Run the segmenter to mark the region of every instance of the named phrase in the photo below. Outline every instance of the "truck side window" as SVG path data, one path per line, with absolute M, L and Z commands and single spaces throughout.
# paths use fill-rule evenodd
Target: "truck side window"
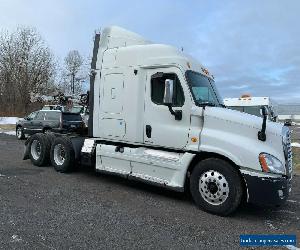
M 46 120 L 48 120 L 59 121 L 60 117 L 60 112 L 47 112 L 46 115 Z
M 36 118 L 37 114 L 37 112 L 34 112 L 29 115 L 28 116 L 29 120 L 34 120 Z
M 163 101 L 165 86 L 165 81 L 166 79 L 170 79 L 174 81 L 173 99 L 173 103 L 172 106 L 175 107 L 179 107 L 183 106 L 184 102 L 184 95 L 182 87 L 180 82 L 176 74 L 170 73 L 163 73 L 159 72 L 151 76 L 151 98 L 152 102 L 159 105 L 163 105 Z
M 39 112 L 36 117 L 35 120 L 44 120 L 44 112 Z

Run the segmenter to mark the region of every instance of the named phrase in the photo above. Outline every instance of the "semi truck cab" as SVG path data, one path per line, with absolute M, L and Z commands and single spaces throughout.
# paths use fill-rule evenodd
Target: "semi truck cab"
M 26 155 L 32 159 L 32 154 L 35 150 L 32 141 L 39 140 L 39 136 L 52 137 L 45 140 L 49 142 L 45 147 L 49 147 L 51 163 L 58 172 L 69 172 L 76 162 L 95 165 L 96 171 L 120 175 L 128 179 L 135 179 L 182 192 L 188 189 L 198 207 L 215 214 L 227 215 L 236 210 L 244 197 L 248 202 L 265 205 L 282 205 L 289 195 L 292 175 L 292 160 L 289 129 L 280 124 L 267 120 L 266 111 L 263 118 L 225 108 L 215 84 L 214 78 L 204 66 L 188 55 L 171 46 L 153 43 L 134 33 L 118 27 L 109 27 L 95 37 L 91 73 L 89 116 L 89 134 L 85 137 L 73 135 L 66 136 L 50 135 L 41 135 L 28 139 Z M 42 161 L 32 160 L 34 164 L 45 164 L 47 157 Z M 40 143 L 39 151 L 44 146 Z

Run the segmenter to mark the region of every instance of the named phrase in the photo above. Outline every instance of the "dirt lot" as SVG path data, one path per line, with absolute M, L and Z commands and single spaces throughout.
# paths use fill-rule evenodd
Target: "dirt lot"
M 189 197 L 185 194 L 181 194 L 112 176 L 96 174 L 90 169 L 80 169 L 76 172 L 69 174 L 59 174 L 51 167 L 35 167 L 28 161 L 22 161 L 23 147 L 23 141 L 18 141 L 12 136 L 0 134 L 0 233 L 1 237 L 0 249 L 129 249 L 152 248 L 161 249 L 235 249 L 239 248 L 239 234 L 297 234 L 298 242 L 300 238 L 300 176 L 294 176 L 292 193 L 285 205 L 279 208 L 260 208 L 248 205 L 241 206 L 233 216 L 224 218 L 212 215 L 197 209 Z

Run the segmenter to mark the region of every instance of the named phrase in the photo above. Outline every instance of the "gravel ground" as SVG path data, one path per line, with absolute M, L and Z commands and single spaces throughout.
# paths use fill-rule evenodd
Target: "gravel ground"
M 24 141 L 18 141 L 12 136 L 0 134 L 0 232 L 1 238 L 0 249 L 149 249 L 239 249 L 239 234 L 297 234 L 298 243 L 300 239 L 300 176 L 294 176 L 293 189 L 288 201 L 283 207 L 270 209 L 244 205 L 231 217 L 222 217 L 211 215 L 196 208 L 188 195 L 169 191 L 136 182 L 129 181 L 113 176 L 96 174 L 90 169 L 82 169 L 70 174 L 59 174 L 51 167 L 34 167 L 29 160 L 22 162 L 23 146 Z

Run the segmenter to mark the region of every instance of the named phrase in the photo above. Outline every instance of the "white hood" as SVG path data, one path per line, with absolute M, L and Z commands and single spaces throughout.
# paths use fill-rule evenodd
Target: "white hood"
M 204 114 L 204 123 L 200 138 L 199 150 L 218 153 L 225 156 L 233 161 L 239 166 L 260 170 L 261 168 L 258 159 L 259 154 L 263 152 L 273 155 L 284 162 L 283 148 L 282 143 L 282 131 L 283 125 L 271 121 L 267 121 L 266 132 L 266 141 L 262 141 L 258 140 L 258 131 L 261 130 L 263 119 L 259 117 L 237 111 L 224 108 L 214 107 L 205 107 Z
M 204 115 L 208 117 L 212 117 L 233 123 L 239 124 L 239 125 L 257 129 L 257 131 L 261 130 L 263 121 L 263 118 L 257 116 L 242 112 L 225 108 L 211 107 L 207 107 L 206 106 Z M 282 129 L 283 125 L 279 123 L 273 122 L 269 120 L 267 120 L 267 133 L 270 133 L 281 136 Z

